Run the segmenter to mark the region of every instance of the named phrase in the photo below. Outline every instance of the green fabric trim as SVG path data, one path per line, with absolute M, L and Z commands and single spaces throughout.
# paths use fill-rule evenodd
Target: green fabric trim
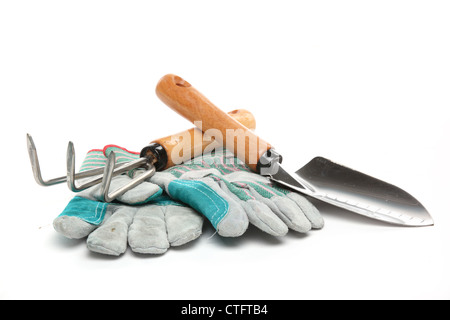
M 201 213 L 210 220 L 215 229 L 228 212 L 229 208 L 228 202 L 217 194 L 214 190 L 205 183 L 200 181 L 188 180 L 182 180 L 178 179 L 169 183 L 168 190 L 172 198 L 176 199 L 188 205 Z
M 184 207 L 184 205 L 178 202 L 171 199 L 168 195 L 164 194 L 163 194 L 158 197 L 158 198 L 153 200 L 152 204 L 154 205 L 161 206 L 177 206 Z
M 76 217 L 89 223 L 95 225 L 99 225 L 103 222 L 108 205 L 107 203 L 91 200 L 76 196 L 70 201 L 64 210 L 59 216 L 71 216 Z
M 117 163 L 121 163 L 134 160 L 139 159 L 139 154 L 133 153 L 116 146 L 109 146 L 105 151 L 106 156 L 109 156 L 110 153 L 113 152 L 116 154 L 116 161 Z

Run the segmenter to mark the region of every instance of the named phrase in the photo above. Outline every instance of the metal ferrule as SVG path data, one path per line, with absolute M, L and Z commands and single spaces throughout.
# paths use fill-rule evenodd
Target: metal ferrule
M 153 164 L 157 171 L 163 170 L 167 165 L 168 161 L 168 158 L 167 153 L 163 146 L 157 143 L 151 143 L 145 147 L 141 150 L 140 157 L 149 159 L 149 163 Z
M 277 152 L 273 149 L 270 149 L 264 153 L 260 158 L 257 165 L 257 172 L 265 176 L 271 176 L 278 172 L 279 165 L 282 161 L 282 156 Z

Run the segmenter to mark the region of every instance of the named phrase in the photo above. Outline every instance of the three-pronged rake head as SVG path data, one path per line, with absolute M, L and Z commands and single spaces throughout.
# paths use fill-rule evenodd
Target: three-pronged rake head
M 152 159 L 148 157 L 144 157 L 131 161 L 124 162 L 116 164 L 115 152 L 111 152 L 104 168 L 102 167 L 79 172 L 75 173 L 75 151 L 73 142 L 69 142 L 66 155 L 67 175 L 46 180 L 43 179 L 40 165 L 35 144 L 30 134 L 27 134 L 27 145 L 32 169 L 34 177 L 37 183 L 42 186 L 50 186 L 66 182 L 70 190 L 74 192 L 78 192 L 100 184 L 102 201 L 110 202 L 152 176 L 156 171 L 155 167 L 152 163 Z M 147 169 L 139 174 L 128 183 L 111 192 L 110 191 L 111 179 L 116 176 L 138 168 Z
M 73 143 L 69 142 L 67 150 L 66 162 L 67 166 L 66 176 L 45 180 L 43 179 L 35 145 L 31 136 L 27 133 L 27 145 L 34 177 L 37 183 L 42 186 L 50 186 L 66 182 L 70 190 L 76 192 L 95 186 L 101 183 L 101 193 L 104 201 L 109 202 L 113 200 L 139 184 L 150 177 L 157 171 L 163 170 L 181 162 L 201 155 L 211 143 L 215 143 L 215 139 L 203 139 L 203 135 L 202 131 L 195 128 L 191 128 L 182 132 L 155 140 L 144 147 L 141 151 L 138 159 L 126 162 L 116 163 L 116 158 L 114 152 L 109 155 L 105 167 L 92 169 L 75 173 L 75 152 Z M 251 129 L 255 129 L 255 120 L 253 116 L 249 111 L 242 109 L 230 111 L 229 115 L 242 124 Z M 109 193 L 112 178 L 117 175 L 133 171 L 136 176 L 124 185 Z M 186 150 L 180 159 L 180 154 L 175 150 Z M 175 159 L 172 158 L 172 153 L 176 155 Z M 133 170 L 140 168 L 144 170 Z
M 74 184 L 73 190 L 69 183 L 69 188 L 74 191 L 79 191 L 83 189 L 75 186 L 74 180 L 83 179 L 103 174 L 104 170 L 103 168 L 98 168 L 81 172 L 74 174 L 75 156 L 73 143 L 69 141 L 67 156 L 67 169 L 68 175 L 59 177 L 46 180 L 43 179 L 40 165 L 35 144 L 30 134 L 27 134 L 27 145 L 32 169 L 34 177 L 37 183 L 42 186 L 50 186 L 63 183 L 68 182 L 69 178 L 69 171 L 70 175 L 71 184 Z

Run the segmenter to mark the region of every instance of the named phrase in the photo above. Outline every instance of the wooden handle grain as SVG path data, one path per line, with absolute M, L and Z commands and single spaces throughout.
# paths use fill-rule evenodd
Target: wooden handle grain
M 207 147 L 214 148 L 216 142 L 214 137 L 209 137 L 203 134 L 201 130 L 197 128 L 191 128 L 191 129 L 153 141 L 153 143 L 156 143 L 160 145 L 165 149 L 167 156 L 167 163 L 164 169 L 174 166 L 190 159 L 202 155 Z M 231 117 L 248 128 L 251 129 L 255 129 L 256 124 L 255 119 L 252 113 L 243 109 L 237 109 L 228 113 Z
M 257 171 L 257 165 L 260 158 L 271 147 L 268 143 L 261 139 L 246 127 L 228 115 L 217 107 L 189 83 L 180 77 L 172 74 L 168 74 L 159 81 L 156 88 L 156 94 L 163 102 L 179 114 L 193 123 L 198 127 L 201 120 L 201 129 L 205 132 L 214 132 L 215 138 L 236 155 L 240 159 L 246 163 L 253 171 Z

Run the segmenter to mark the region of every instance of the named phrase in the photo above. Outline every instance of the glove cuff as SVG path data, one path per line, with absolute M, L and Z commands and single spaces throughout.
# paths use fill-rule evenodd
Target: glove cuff
M 140 153 L 127 150 L 127 149 L 116 145 L 110 144 L 112 145 L 106 145 L 103 149 L 102 151 L 105 157 L 108 157 L 111 152 L 114 152 L 116 155 L 116 162 L 119 163 L 135 160 L 139 158 L 140 157 Z

